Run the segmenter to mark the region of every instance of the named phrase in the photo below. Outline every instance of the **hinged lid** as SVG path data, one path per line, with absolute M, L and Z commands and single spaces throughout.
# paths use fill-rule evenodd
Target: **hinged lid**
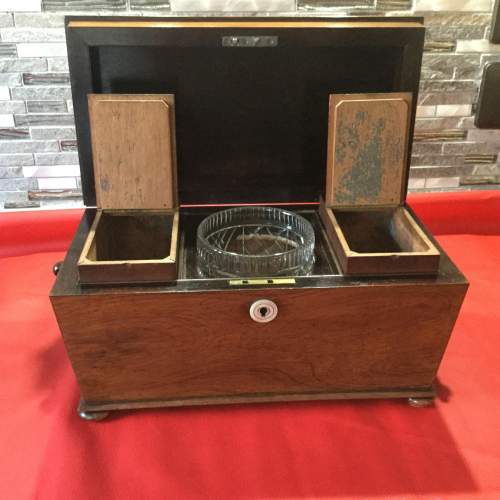
M 408 164 L 409 131 L 412 105 L 412 93 L 369 93 L 367 94 L 334 94 L 330 96 L 329 111 L 327 174 L 325 200 L 328 206 L 339 207 L 395 206 L 404 202 Z
M 95 174 L 92 159 L 87 94 L 175 94 L 176 143 L 178 163 L 178 204 L 185 205 L 261 203 L 315 203 L 325 194 L 329 97 L 333 93 L 372 93 L 409 92 L 417 96 L 424 36 L 423 20 L 419 18 L 372 17 L 368 18 L 220 18 L 216 19 L 71 17 L 66 20 L 68 52 L 83 192 L 86 205 L 96 205 Z M 160 193 L 161 181 L 151 169 L 161 170 L 155 158 L 144 161 L 141 178 L 155 179 L 154 185 L 146 187 Z M 136 126 L 135 133 L 147 138 L 146 125 L 155 134 L 158 128 L 150 121 Z M 412 105 L 410 121 L 413 127 L 416 107 Z M 391 197 L 397 204 L 400 197 Z M 127 181 L 117 178 L 118 184 Z
M 174 96 L 169 94 L 150 95 L 146 94 L 90 94 L 88 98 L 93 160 L 95 171 L 95 182 L 97 206 L 103 209 L 174 209 L 177 205 L 176 170 L 175 163 Z

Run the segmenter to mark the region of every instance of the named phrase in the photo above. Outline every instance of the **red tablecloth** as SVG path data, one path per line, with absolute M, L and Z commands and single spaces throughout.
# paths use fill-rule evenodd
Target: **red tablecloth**
M 62 258 L 79 218 L 81 211 L 0 213 L 0 465 L 0 500 L 44 499 L 48 500 L 202 498 L 224 499 L 247 498 L 433 498 L 500 498 L 500 193 L 491 192 L 412 196 L 411 203 L 472 283 L 439 373 L 439 400 L 434 408 L 414 409 L 399 401 L 330 402 L 219 407 L 122 413 L 101 423 L 86 423 L 77 416 L 78 389 L 47 296 L 54 279 L 51 269 L 53 263 Z

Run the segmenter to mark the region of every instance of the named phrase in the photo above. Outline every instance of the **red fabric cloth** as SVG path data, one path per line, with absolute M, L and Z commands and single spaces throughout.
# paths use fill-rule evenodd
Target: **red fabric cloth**
M 80 216 L 80 211 L 0 213 L 0 371 L 0 500 L 48 499 L 125 499 L 346 498 L 411 499 L 500 498 L 500 337 L 498 333 L 500 294 L 500 196 L 499 192 L 411 196 L 411 204 L 437 234 L 441 243 L 472 283 L 439 373 L 439 398 L 434 408 L 414 409 L 399 401 L 372 401 L 281 404 L 141 411 L 120 414 L 100 423 L 83 422 L 77 415 L 78 390 L 47 295 L 53 281 L 52 264 L 62 258 Z

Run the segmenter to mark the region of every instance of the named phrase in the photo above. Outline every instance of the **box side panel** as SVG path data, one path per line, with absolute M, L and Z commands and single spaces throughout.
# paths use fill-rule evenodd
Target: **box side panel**
M 398 390 L 409 388 L 428 388 L 433 382 L 466 289 L 466 285 L 443 285 L 368 286 L 321 289 L 240 290 L 232 292 L 164 293 L 62 297 L 51 298 L 84 401 L 92 403 L 163 400 L 186 398 L 296 393 Z M 260 298 L 272 299 L 278 306 L 278 317 L 270 323 L 257 323 L 251 320 L 248 313 L 251 303 Z

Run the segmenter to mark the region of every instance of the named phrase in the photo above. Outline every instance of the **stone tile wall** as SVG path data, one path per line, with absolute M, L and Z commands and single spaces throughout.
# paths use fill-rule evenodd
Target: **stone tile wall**
M 416 190 L 469 189 L 473 186 L 496 188 L 500 178 L 500 131 L 475 129 L 473 124 L 475 107 L 483 66 L 490 61 L 500 60 L 500 45 L 490 44 L 487 39 L 494 0 L 169 0 L 35 0 L 0 0 L 0 208 L 81 204 L 79 173 L 63 25 L 65 14 L 100 15 L 204 15 L 221 14 L 322 16 L 367 14 L 384 15 L 424 15 L 427 28 L 426 51 L 424 57 L 417 123 L 414 141 L 410 188 Z

